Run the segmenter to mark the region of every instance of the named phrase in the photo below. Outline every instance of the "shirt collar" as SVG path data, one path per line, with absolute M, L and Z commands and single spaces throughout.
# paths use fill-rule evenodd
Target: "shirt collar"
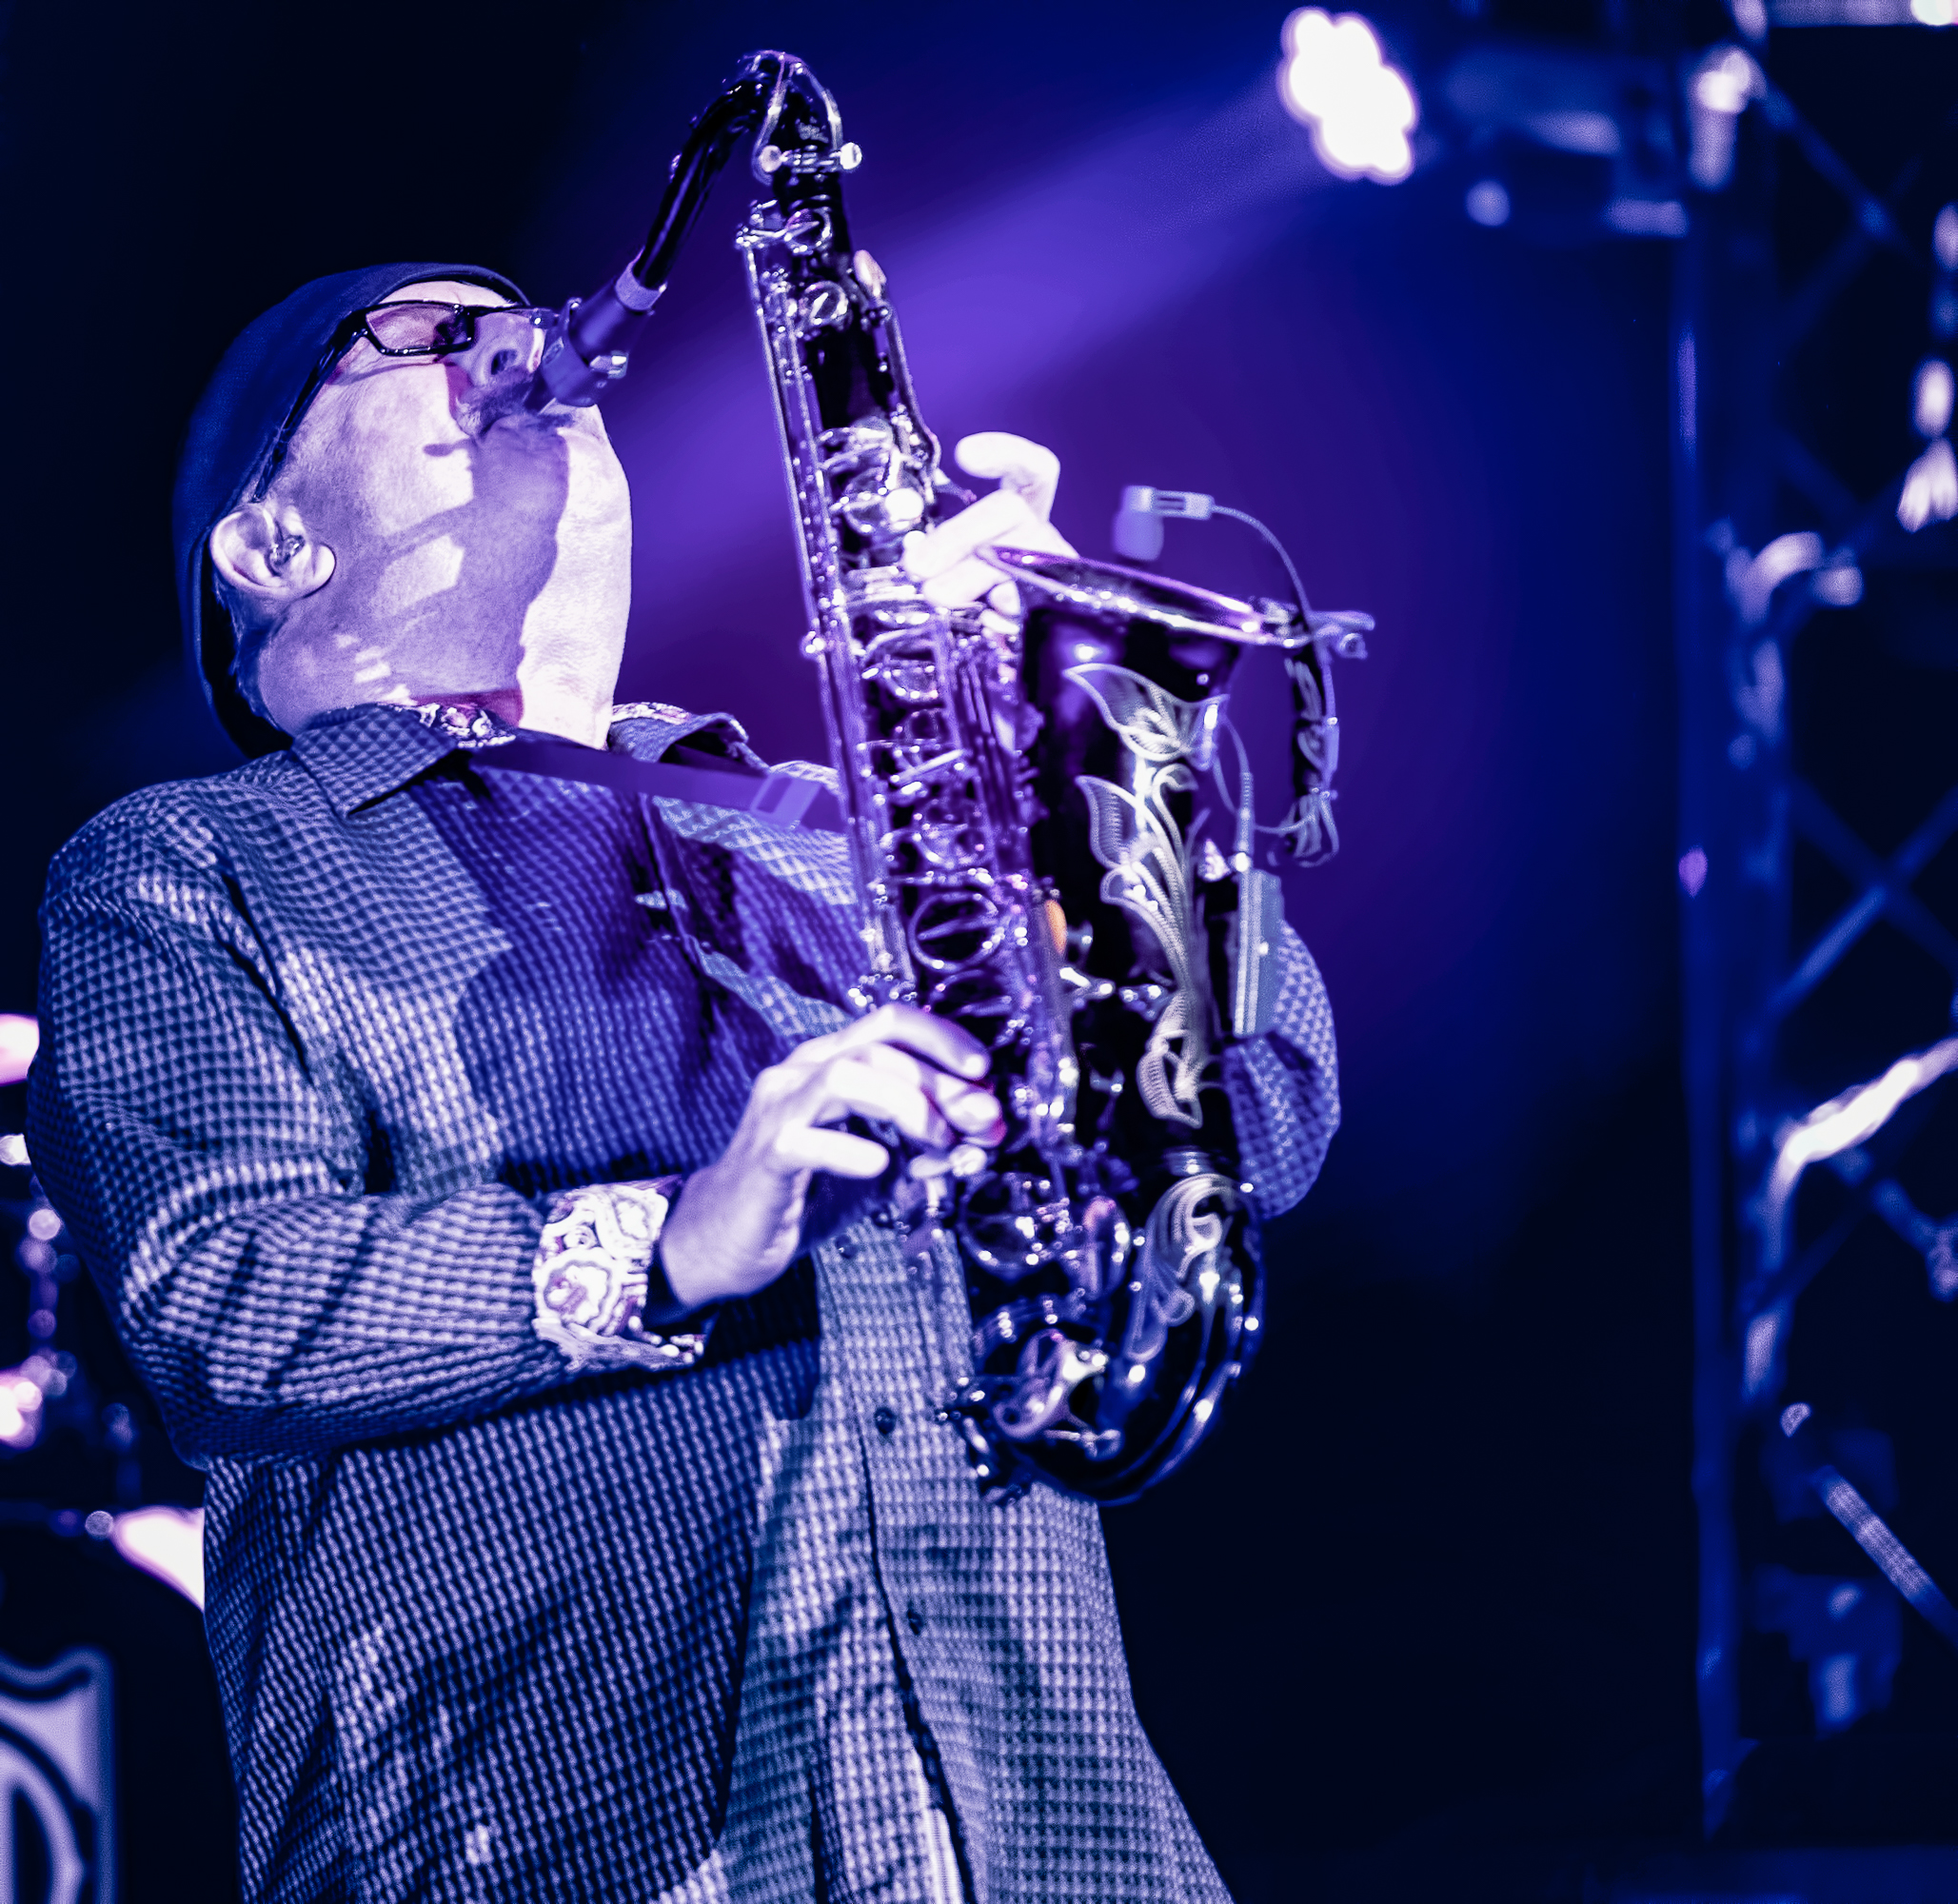
M 373 704 L 327 711 L 312 721 L 292 739 L 291 752 L 319 783 L 342 818 L 396 792 L 459 749 L 484 750 L 514 737 L 516 731 L 485 710 L 462 703 L 411 708 Z M 642 703 L 616 707 L 607 744 L 640 759 L 657 760 L 682 739 L 759 765 L 741 724 L 723 713 L 693 715 L 663 704 Z
M 639 759 L 657 761 L 679 743 L 687 742 L 704 751 L 722 754 L 753 767 L 765 768 L 766 764 L 750 745 L 745 729 L 733 717 L 722 712 L 692 714 L 667 704 L 645 702 L 615 705 L 607 745 Z

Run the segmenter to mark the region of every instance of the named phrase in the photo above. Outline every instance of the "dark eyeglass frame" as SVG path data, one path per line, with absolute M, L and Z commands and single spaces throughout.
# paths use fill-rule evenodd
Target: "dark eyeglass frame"
M 392 358 L 451 355 L 469 348 L 475 342 L 477 321 L 490 314 L 528 318 L 535 328 L 544 328 L 559 313 L 544 307 L 509 305 L 473 306 L 425 299 L 399 299 L 375 304 L 349 314 L 337 330 L 330 348 L 334 362 L 364 336 L 381 355 Z M 445 310 L 464 323 L 463 334 L 453 341 L 401 347 L 386 346 L 374 329 L 372 321 L 379 312 L 433 309 Z

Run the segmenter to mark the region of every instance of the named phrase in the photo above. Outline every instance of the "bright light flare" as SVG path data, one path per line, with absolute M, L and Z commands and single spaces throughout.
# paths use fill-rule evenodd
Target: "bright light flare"
M 42 1418 L 43 1395 L 38 1385 L 29 1379 L 0 1380 L 0 1443 L 17 1452 L 32 1447 L 38 1438 Z
M 1758 67 L 1747 54 L 1736 48 L 1729 47 L 1715 50 L 1703 60 L 1695 70 L 1691 88 L 1693 104 L 1732 117 L 1742 112 L 1750 98 L 1762 96 L 1766 84 Z
M 1328 169 L 1344 178 L 1367 177 L 1392 184 L 1407 177 L 1414 166 L 1410 137 L 1418 125 L 1418 106 L 1408 80 L 1385 61 L 1377 39 L 1367 20 L 1355 14 L 1330 15 L 1318 7 L 1293 11 L 1283 29 L 1284 60 L 1278 77 L 1280 97 L 1288 111 L 1311 130 L 1315 153 Z
M 201 1610 L 205 1602 L 202 1509 L 151 1506 L 114 1515 L 108 1537 L 124 1559 L 174 1588 Z
M 1958 466 L 1948 438 L 1936 438 L 1909 467 L 1901 488 L 1896 512 L 1900 526 L 1913 534 L 1930 523 L 1946 521 L 1958 514 Z
M 1509 192 L 1500 181 L 1492 178 L 1479 181 L 1471 187 L 1465 197 L 1465 208 L 1470 220 L 1486 228 L 1496 228 L 1507 223 L 1512 213 L 1512 204 Z
M 1958 204 L 1948 204 L 1940 209 L 1933 226 L 1933 248 L 1939 265 L 1945 271 L 1958 271 Z
M 1757 626 L 1766 620 L 1776 587 L 1793 576 L 1819 568 L 1825 560 L 1825 547 L 1820 536 L 1810 530 L 1781 534 L 1752 555 L 1743 549 L 1731 550 L 1726 561 L 1726 577 L 1730 595 L 1745 625 Z
M 9 1084 L 19 1081 L 27 1077 L 37 1051 L 39 1042 L 39 1026 L 34 1017 L 0 1012 L 0 1084 Z
M 1941 359 L 1931 358 L 1920 366 L 1914 381 L 1912 405 L 1914 426 L 1922 437 L 1929 439 L 1943 434 L 1949 426 L 1953 414 L 1954 382 L 1950 367 Z
M 1807 1168 L 1873 1138 L 1901 1104 L 1958 1066 L 1958 1036 L 1894 1062 L 1881 1077 L 1820 1104 L 1782 1133 L 1760 1203 L 1764 1263 L 1771 1271 L 1786 1261 L 1789 1215 L 1796 1187 Z
M 1756 62 L 1738 47 L 1724 46 L 1709 51 L 1693 70 L 1688 88 L 1690 148 L 1689 169 L 1695 183 L 1708 191 L 1722 190 L 1731 179 L 1734 161 L 1737 121 L 1750 101 L 1766 97 L 1766 78 Z

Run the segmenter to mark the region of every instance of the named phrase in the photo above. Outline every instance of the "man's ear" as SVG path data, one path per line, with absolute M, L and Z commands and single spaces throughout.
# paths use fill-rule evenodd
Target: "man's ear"
M 218 575 L 232 588 L 275 615 L 326 585 L 336 565 L 333 548 L 309 535 L 298 510 L 288 504 L 247 503 L 222 519 L 211 530 L 208 543 L 210 557 Z

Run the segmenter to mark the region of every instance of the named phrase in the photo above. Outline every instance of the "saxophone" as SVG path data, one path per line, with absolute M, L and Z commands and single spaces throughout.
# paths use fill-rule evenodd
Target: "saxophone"
M 1278 881 L 1253 865 L 1249 772 L 1240 773 L 1229 853 L 1204 830 L 1197 795 L 1215 772 L 1232 666 L 1248 648 L 1280 648 L 1316 725 L 1300 735 L 1307 759 L 1325 722 L 1323 659 L 1299 609 L 1247 604 L 1113 565 L 1003 548 L 991 558 L 1018 585 L 1024 610 L 1017 639 L 998 640 L 978 612 L 929 605 L 902 568 L 903 541 L 973 500 L 948 479 L 916 397 L 882 270 L 850 237 L 841 181 L 861 162 L 830 95 L 800 59 L 759 51 L 696 121 L 643 252 L 596 299 L 568 307 L 547 346 L 537 401 L 589 402 L 624 369 L 624 342 L 653 301 L 722 162 L 750 133 L 761 197 L 737 233 L 774 392 L 810 622 L 802 651 L 817 666 L 860 906 L 864 962 L 855 1006 L 903 1000 L 958 1021 L 989 1050 L 1007 1130 L 1000 1145 L 908 1158 L 895 1194 L 914 1256 L 947 1239 L 957 1247 L 972 1309 L 971 1371 L 941 1408 L 985 1490 L 1011 1495 L 1034 1476 L 1098 1502 L 1128 1500 L 1188 1457 L 1257 1342 L 1263 1299 L 1257 1243 L 1218 1063 L 1222 1042 L 1270 1026 Z

